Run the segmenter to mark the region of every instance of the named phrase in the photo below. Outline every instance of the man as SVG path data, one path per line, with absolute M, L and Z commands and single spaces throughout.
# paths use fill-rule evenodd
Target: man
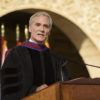
M 50 33 L 52 26 L 52 20 L 48 13 L 44 12 L 38 12 L 31 16 L 31 17 L 29 21 L 29 31 L 31 34 L 30 40 L 28 41 L 23 42 L 20 46 L 18 46 L 10 51 L 7 56 L 5 60 L 4 64 L 2 68 L 2 91 L 2 100 L 19 100 L 24 97 L 33 93 L 41 90 L 58 81 L 63 81 L 70 80 L 71 78 L 68 70 L 66 65 L 66 61 L 57 54 L 53 52 L 48 48 L 44 45 L 45 41 L 48 37 L 50 34 Z

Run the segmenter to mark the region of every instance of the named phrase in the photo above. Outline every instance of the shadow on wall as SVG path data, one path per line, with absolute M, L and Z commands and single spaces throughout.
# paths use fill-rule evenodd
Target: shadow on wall
M 74 60 L 80 62 L 84 63 L 83 59 L 81 57 L 78 52 L 78 51 L 70 40 L 60 29 L 55 26 L 53 26 L 53 29 L 51 35 L 49 39 L 51 48 L 55 51 L 59 53 L 63 56 Z M 87 72 L 86 66 L 81 66 L 83 65 L 77 64 L 69 61 L 68 60 L 67 65 L 69 68 L 71 72 L 72 78 L 85 77 L 89 77 L 88 70 Z
M 51 15 L 54 21 L 54 24 L 66 35 L 77 49 L 79 51 L 83 42 L 87 39 L 87 37 L 83 31 L 75 24 L 66 18 L 60 15 L 53 13 L 51 13 Z

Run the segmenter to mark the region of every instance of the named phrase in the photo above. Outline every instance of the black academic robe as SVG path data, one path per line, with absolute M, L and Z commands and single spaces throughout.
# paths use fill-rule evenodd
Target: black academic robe
M 58 81 L 63 81 L 70 80 L 71 78 L 68 69 L 66 65 L 66 61 L 63 59 L 57 54 L 53 52 L 44 45 L 42 46 L 29 42 L 24 42 L 19 46 L 11 50 L 8 54 L 6 58 L 3 66 L 1 72 L 2 72 L 1 89 L 2 96 L 2 100 L 19 100 L 24 97 L 31 94 L 32 93 L 34 93 L 37 87 L 43 84 L 47 84 L 48 86 Z

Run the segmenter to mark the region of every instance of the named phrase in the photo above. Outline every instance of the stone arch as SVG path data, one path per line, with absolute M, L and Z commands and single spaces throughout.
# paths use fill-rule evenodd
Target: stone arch
M 91 62 L 93 62 L 92 64 L 96 64 L 96 65 L 100 64 L 99 59 L 100 58 L 100 54 L 98 50 L 91 40 L 91 37 L 90 39 L 85 31 L 84 33 L 85 29 L 81 28 L 83 29 L 80 29 L 80 25 L 79 27 L 77 23 L 72 23 L 73 21 L 70 16 L 65 15 L 65 13 L 66 15 L 65 10 L 63 12 L 59 12 L 62 10 L 63 10 L 62 8 L 60 9 L 58 5 L 58 8 L 61 10 L 57 10 L 57 6 L 55 10 L 53 10 L 52 6 L 53 6 L 51 2 L 49 6 L 48 3 L 39 3 L 39 4 L 33 0 L 31 1 L 31 0 L 28 2 L 27 0 L 23 0 L 26 1 L 22 3 L 23 2 L 19 2 L 16 4 L 17 3 L 13 0 L 12 3 L 8 3 L 6 6 L 5 10 L 1 10 L 4 8 L 2 6 L 0 10 L 2 11 L 1 13 L 1 17 L 8 13 L 19 10 L 32 8 L 33 9 L 39 9 L 37 8 L 44 10 L 46 10 L 52 12 L 51 14 L 55 21 L 54 20 L 54 24 L 58 26 L 70 39 L 77 49 L 82 57 L 86 63 L 87 63 L 87 62 L 91 64 Z M 88 70 L 91 77 L 94 77 L 99 76 L 100 71 L 99 70 L 95 68 L 87 67 Z M 14 1 L 15 7 L 13 5 L 10 9 L 9 5 L 12 4 L 13 4 Z M 61 23 L 59 25 L 59 23 L 56 18 L 58 18 Z M 56 13 L 56 17 L 53 16 L 53 13 Z M 34 5 L 34 7 L 31 3 L 31 2 L 35 4 Z M 66 17 L 62 19 L 62 16 Z M 67 28 L 65 27 L 66 25 L 67 27 Z M 96 70 L 96 75 L 95 73 Z M 24 5 L 22 4 L 24 3 Z M 8 5 L 8 9 L 7 7 Z M 87 55 L 86 53 L 87 51 Z M 53 0 L 52 1 L 53 3 Z M 44 5 L 41 5 L 42 4 Z M 69 19 L 71 20 L 68 20 Z M 69 34 L 70 33 L 72 34 Z

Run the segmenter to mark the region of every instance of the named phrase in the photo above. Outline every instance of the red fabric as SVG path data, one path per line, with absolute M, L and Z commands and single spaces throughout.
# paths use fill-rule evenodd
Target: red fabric
M 5 41 L 4 37 L 1 37 L 1 63 L 2 61 L 3 51 L 4 39 Z

